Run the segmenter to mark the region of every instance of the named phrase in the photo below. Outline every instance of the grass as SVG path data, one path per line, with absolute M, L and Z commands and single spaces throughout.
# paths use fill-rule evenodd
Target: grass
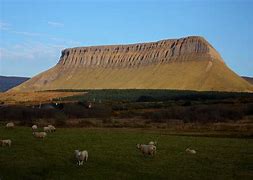
M 57 132 L 50 134 L 43 140 L 36 139 L 32 136 L 31 129 L 26 127 L 18 127 L 12 130 L 6 129 L 0 126 L 0 139 L 10 138 L 13 142 L 12 148 L 4 147 L 0 147 L 0 180 L 17 179 L 76 179 L 223 179 L 253 179 L 253 139 L 203 137 L 166 135 L 156 131 L 129 130 L 119 129 L 115 130 L 109 129 L 91 129 L 65 128 L 57 129 Z M 154 158 L 150 157 L 144 157 L 135 147 L 135 143 L 145 143 L 151 140 L 158 140 L 157 154 Z M 77 166 L 74 157 L 74 149 L 87 149 L 89 152 L 89 158 L 87 163 L 80 167 Z M 197 155 L 185 154 L 184 149 L 189 146 L 197 150 Z

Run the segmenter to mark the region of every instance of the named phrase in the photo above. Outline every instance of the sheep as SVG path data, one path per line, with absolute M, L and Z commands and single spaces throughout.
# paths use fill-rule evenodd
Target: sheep
M 46 132 L 51 132 L 51 131 L 50 127 L 45 127 L 42 129 Z
M 147 144 L 157 146 L 157 141 L 151 141 Z
M 6 124 L 6 128 L 14 128 L 14 123 L 12 122 L 10 122 Z
M 36 131 L 38 129 L 37 125 L 33 125 L 32 127 L 32 131 Z
M 137 148 L 141 150 L 140 151 L 144 154 L 142 155 L 149 155 L 154 156 L 156 153 L 156 146 L 154 145 L 147 144 L 149 145 L 143 144 L 137 144 Z
M 188 148 L 187 147 L 185 151 L 190 154 L 196 154 L 197 153 L 196 150 Z
M 45 132 L 33 132 L 33 134 L 35 137 L 44 139 L 46 137 L 47 133 Z
M 56 128 L 52 125 L 48 125 L 49 129 L 50 127 L 51 132 L 55 132 L 56 130 Z
M 81 165 L 83 165 L 83 161 L 87 162 L 88 158 L 88 151 L 86 150 L 81 151 L 77 150 L 75 150 L 75 155 L 78 162 L 76 163 L 80 166 Z
M 7 140 L 0 140 L 1 145 L 3 146 L 8 145 L 10 148 L 12 141 L 9 139 L 5 139 Z

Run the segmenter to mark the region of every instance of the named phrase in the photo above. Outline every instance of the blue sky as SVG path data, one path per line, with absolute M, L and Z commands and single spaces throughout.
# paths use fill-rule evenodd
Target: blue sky
M 139 42 L 158 41 L 156 40 L 184 37 L 191 35 L 199 35 L 205 37 L 220 53 L 228 66 L 240 75 L 253 76 L 253 0 L 187 0 L 177 0 L 173 1 L 167 0 L 0 0 L 0 75 L 33 76 L 51 67 L 57 63 L 62 49 L 69 47 L 111 44 L 123 44 Z

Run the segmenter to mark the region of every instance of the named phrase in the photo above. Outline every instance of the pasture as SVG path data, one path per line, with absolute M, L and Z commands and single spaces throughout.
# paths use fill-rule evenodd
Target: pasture
M 56 132 L 49 134 L 44 140 L 33 138 L 31 128 L 27 127 L 16 127 L 13 129 L 7 129 L 2 126 L 0 128 L 0 139 L 5 139 L 10 138 L 12 141 L 12 147 L 0 147 L 0 180 L 19 179 L 68 179 L 168 179 L 253 179 L 253 139 L 234 138 L 222 137 L 208 137 L 192 136 L 170 135 L 158 130 L 153 131 L 137 129 L 97 129 L 75 128 L 58 128 Z M 144 157 L 136 147 L 136 143 L 147 143 L 151 140 L 158 140 L 157 153 L 155 157 Z M 77 166 L 74 154 L 74 149 L 84 150 L 88 150 L 89 154 L 88 162 L 81 166 Z M 197 151 L 197 154 L 187 154 L 184 150 L 189 146 Z

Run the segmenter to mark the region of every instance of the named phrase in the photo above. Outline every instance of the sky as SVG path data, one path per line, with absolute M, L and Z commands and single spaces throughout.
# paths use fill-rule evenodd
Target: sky
M 239 75 L 249 76 L 253 77 L 253 0 L 146 0 L 0 0 L 0 75 L 13 76 L 22 76 L 31 77 L 52 67 L 57 63 L 60 57 L 62 49 L 66 48 L 82 46 L 118 44 L 125 44 L 141 42 L 158 41 L 158 40 L 179 38 L 193 35 L 202 36 L 212 44 L 221 55 L 227 65 Z

